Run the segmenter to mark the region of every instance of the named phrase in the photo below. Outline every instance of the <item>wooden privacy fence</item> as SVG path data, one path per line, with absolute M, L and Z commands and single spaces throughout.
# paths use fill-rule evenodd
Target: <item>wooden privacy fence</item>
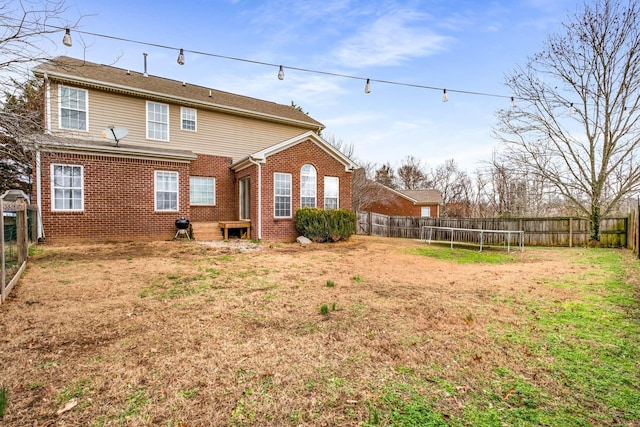
M 34 232 L 37 225 L 37 209 L 30 207 L 22 199 L 15 202 L 10 202 L 0 201 L 0 229 L 2 229 L 2 233 L 0 233 L 0 265 L 1 269 L 0 280 L 0 303 L 4 302 L 12 289 L 18 281 L 26 266 L 28 255 L 29 240 L 35 236 Z
M 632 250 L 637 254 L 640 260 L 640 196 L 638 200 L 638 205 L 631 212 L 628 223 L 628 248 Z
M 357 234 L 363 234 L 390 237 L 397 237 L 421 239 L 421 231 L 424 226 L 466 229 L 501 230 L 524 231 L 524 246 L 585 246 L 589 242 L 590 232 L 590 223 L 588 219 L 580 218 L 513 218 L 509 219 L 501 218 L 442 218 L 390 216 L 367 212 L 357 212 Z M 601 222 L 601 245 L 607 247 L 628 247 L 629 218 L 604 218 Z M 484 244 L 489 245 L 503 244 L 503 236 L 496 234 L 485 236 Z M 466 235 L 457 237 L 457 240 L 479 244 L 479 234 L 470 232 Z M 443 236 L 435 235 L 434 240 L 448 240 Z

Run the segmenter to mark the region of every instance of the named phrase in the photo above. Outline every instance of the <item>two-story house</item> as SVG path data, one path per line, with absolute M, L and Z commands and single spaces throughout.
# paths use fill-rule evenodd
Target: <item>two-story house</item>
M 183 217 L 195 224 L 234 220 L 249 220 L 252 238 L 274 241 L 293 241 L 298 235 L 295 226 L 295 210 L 304 206 L 351 209 L 351 176 L 356 164 L 317 135 L 324 125 L 295 108 L 151 75 L 66 57 L 59 57 L 34 68 L 35 76 L 44 80 L 45 129 L 35 154 L 32 198 L 41 210 L 41 237 L 49 241 L 106 241 L 170 239 L 175 236 L 176 219 Z

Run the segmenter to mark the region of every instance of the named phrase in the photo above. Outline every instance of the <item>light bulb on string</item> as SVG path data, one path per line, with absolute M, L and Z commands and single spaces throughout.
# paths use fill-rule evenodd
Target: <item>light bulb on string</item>
M 72 41 L 70 31 L 70 29 L 66 27 L 62 42 L 65 46 L 70 47 L 72 46 Z
M 517 105 L 514 97 L 512 95 L 511 100 L 511 107 L 512 109 L 516 109 L 517 107 Z
M 185 62 L 184 51 L 182 48 L 179 51 L 179 53 L 177 59 L 177 63 L 180 65 L 184 65 Z
M 189 50 L 188 52 L 192 54 L 201 55 L 248 63 L 257 64 L 274 67 L 278 67 L 278 78 L 283 75 L 285 66 L 276 64 L 249 59 L 228 56 L 207 52 L 201 52 Z M 354 75 L 350 75 L 322 70 L 294 67 L 286 67 L 298 71 L 320 74 L 352 79 L 366 80 L 365 93 L 370 93 L 371 89 L 371 79 Z M 114 36 L 106 34 L 91 33 L 75 29 L 77 33 L 118 40 L 125 42 L 174 50 L 178 50 L 178 48 L 171 46 L 145 42 L 139 40 Z M 447 89 L 443 89 L 431 86 L 419 84 L 413 84 L 396 81 L 374 80 L 379 83 L 384 83 L 417 88 L 433 90 L 442 90 L 442 102 L 448 102 L 448 98 Z M 509 99 L 511 97 L 493 93 L 462 90 L 457 89 L 453 92 L 471 95 L 490 97 L 496 97 Z M 72 42 L 70 28 L 60 27 L 54 27 L 60 30 L 66 30 L 62 41 L 65 46 L 72 47 Z M 181 66 L 184 62 L 184 49 L 179 49 L 182 52 L 177 61 Z
M 284 78 L 284 72 L 283 67 L 281 64 L 279 67 L 278 75 L 277 75 L 279 80 L 283 80 Z

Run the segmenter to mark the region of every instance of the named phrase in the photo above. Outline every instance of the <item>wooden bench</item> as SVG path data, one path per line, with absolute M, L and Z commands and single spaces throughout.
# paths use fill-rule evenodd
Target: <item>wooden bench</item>
M 224 230 L 224 240 L 228 240 L 228 229 L 246 229 L 246 238 L 250 241 L 250 233 L 251 225 L 250 221 L 246 220 L 240 220 L 238 221 L 219 221 L 220 228 Z

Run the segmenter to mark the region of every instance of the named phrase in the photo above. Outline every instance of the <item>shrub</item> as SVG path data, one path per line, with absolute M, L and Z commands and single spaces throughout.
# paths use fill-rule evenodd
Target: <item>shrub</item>
M 345 209 L 324 210 L 322 209 L 305 207 L 297 210 L 295 219 L 298 232 L 304 236 L 315 242 L 337 241 L 346 239 L 356 232 L 356 217 L 354 213 Z
M 0 387 L 0 418 L 1 420 L 4 416 L 5 412 L 8 401 L 8 391 L 6 387 L 2 387 L 1 389 Z

